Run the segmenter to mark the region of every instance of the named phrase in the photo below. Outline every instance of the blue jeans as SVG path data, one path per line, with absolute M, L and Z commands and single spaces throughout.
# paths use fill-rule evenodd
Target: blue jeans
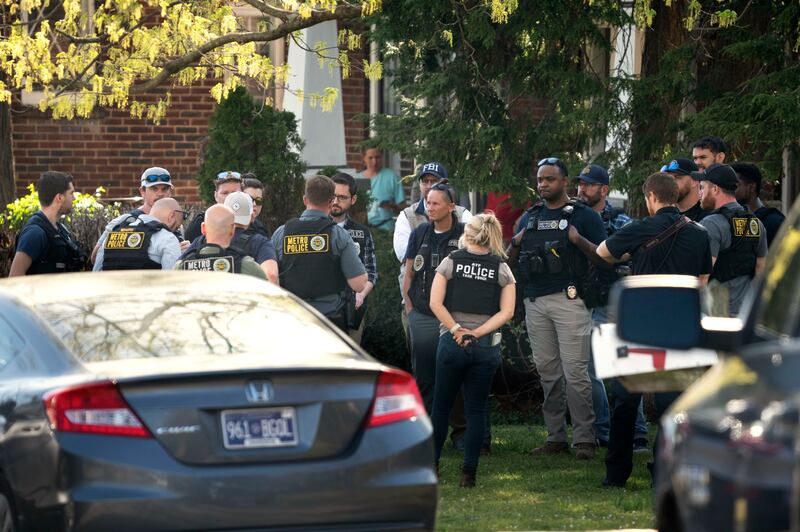
M 591 352 L 589 364 L 589 374 L 592 386 L 592 397 L 595 416 L 595 421 L 594 428 L 597 439 L 608 442 L 610 430 L 610 410 L 606 390 L 603 381 L 597 378 L 594 366 L 593 355 Z M 648 435 L 648 430 L 643 411 L 643 402 L 640 398 L 635 425 L 634 439 L 647 439 Z M 607 306 L 592 308 L 592 318 L 593 326 L 595 327 L 608 322 Z
M 465 348 L 459 348 L 450 332 L 440 336 L 436 357 L 436 371 L 432 420 L 437 463 L 446 439 L 450 412 L 459 390 L 463 388 L 465 416 L 467 425 L 465 437 L 464 468 L 473 470 L 477 467 L 486 427 L 488 400 L 494 376 L 501 362 L 500 345 L 490 346 L 491 334 L 480 338 L 477 343 Z

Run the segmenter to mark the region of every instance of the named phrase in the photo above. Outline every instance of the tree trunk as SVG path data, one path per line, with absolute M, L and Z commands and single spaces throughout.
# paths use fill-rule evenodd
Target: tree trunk
M 4 210 L 5 206 L 15 200 L 15 186 L 11 126 L 11 118 L 10 105 L 3 102 L 0 106 L 0 210 Z

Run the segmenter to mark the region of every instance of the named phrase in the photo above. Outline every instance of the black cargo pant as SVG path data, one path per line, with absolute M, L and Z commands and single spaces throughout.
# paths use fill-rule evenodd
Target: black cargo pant
M 623 486 L 631 475 L 633 464 L 633 444 L 638 407 L 643 394 L 629 392 L 618 380 L 614 379 L 611 384 L 612 393 L 610 431 L 608 448 L 605 461 L 606 467 L 606 480 L 613 485 Z M 654 395 L 657 419 L 661 417 L 681 392 L 659 392 Z M 658 450 L 657 445 L 654 449 L 654 457 Z

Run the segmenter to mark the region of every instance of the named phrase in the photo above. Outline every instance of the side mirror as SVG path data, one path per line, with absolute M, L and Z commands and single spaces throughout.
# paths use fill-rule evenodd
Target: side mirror
M 611 296 L 611 310 L 616 311 L 617 333 L 620 338 L 632 343 L 685 351 L 694 348 L 702 348 L 727 351 L 738 345 L 743 326 L 739 318 L 717 318 L 703 317 L 701 311 L 701 283 L 696 277 L 677 275 L 642 275 L 627 277 L 616 284 Z

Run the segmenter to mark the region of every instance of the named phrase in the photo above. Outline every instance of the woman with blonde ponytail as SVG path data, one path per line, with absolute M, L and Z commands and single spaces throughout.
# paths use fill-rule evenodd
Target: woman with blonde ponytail
M 463 387 L 465 415 L 467 423 L 461 481 L 461 487 L 474 487 L 478 462 L 485 428 L 488 399 L 494 375 L 501 362 L 499 328 L 513 317 L 516 293 L 514 276 L 505 261 L 501 225 L 492 213 L 475 215 L 466 225 L 460 241 L 460 249 L 451 253 L 437 268 L 430 295 L 430 308 L 441 323 L 438 349 L 436 355 L 436 371 L 432 417 L 437 465 L 447 434 L 449 414 L 458 391 Z

